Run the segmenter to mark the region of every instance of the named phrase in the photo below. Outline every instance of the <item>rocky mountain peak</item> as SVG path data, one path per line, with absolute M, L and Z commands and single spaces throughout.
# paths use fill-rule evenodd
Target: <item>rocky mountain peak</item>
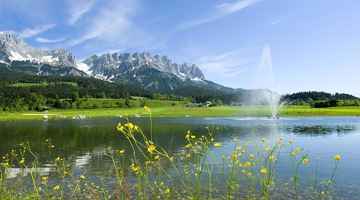
M 5 66 L 9 68 L 28 72 L 33 73 L 40 75 L 73 75 L 86 76 L 85 73 L 77 69 L 76 60 L 75 56 L 66 49 L 56 49 L 49 51 L 43 49 L 31 47 L 21 38 L 14 34 L 4 32 L 0 32 L 0 65 Z
M 93 76 L 99 75 L 104 76 L 108 78 L 119 76 L 122 74 L 129 73 L 136 71 L 140 69 L 153 69 L 176 76 L 183 80 L 189 79 L 193 81 L 200 81 L 205 80 L 204 76 L 200 69 L 195 65 L 186 63 L 182 64 L 178 64 L 173 62 L 166 56 L 154 55 L 154 56 L 147 52 L 141 53 L 135 53 L 131 54 L 127 53 L 107 53 L 100 55 L 95 55 L 88 58 L 82 62 L 87 65 Z M 142 74 L 134 74 L 135 76 Z
M 208 86 L 210 81 L 206 81 L 202 72 L 195 64 L 185 63 L 180 64 L 172 61 L 168 56 L 154 55 L 147 52 L 137 53 L 106 53 L 99 55 L 93 55 L 81 62 L 77 63 L 74 55 L 66 49 L 62 49 L 46 50 L 32 47 L 19 37 L 13 34 L 0 32 L 0 66 L 4 66 L 12 69 L 34 73 L 38 75 L 66 75 L 89 76 L 99 79 L 117 82 L 123 82 L 154 91 L 169 91 L 188 86 Z
M 5 32 L 0 32 L 0 60 L 4 62 L 9 63 L 15 61 L 30 62 L 33 64 L 37 64 L 39 65 L 44 63 L 59 66 L 59 65 L 63 66 L 76 67 L 76 60 L 74 55 L 65 49 L 56 49 L 49 51 L 43 49 L 31 47 L 21 38 L 14 34 L 9 33 Z
M 8 45 L 15 45 L 25 47 L 27 47 L 27 45 L 25 41 L 21 38 L 17 36 L 14 34 L 6 32 L 0 32 L 0 40 L 1 44 Z
M 76 66 L 76 59 L 74 55 L 66 49 L 61 48 L 57 49 L 51 50 L 51 55 L 54 57 L 58 58 L 58 61 L 63 64 L 67 66 Z

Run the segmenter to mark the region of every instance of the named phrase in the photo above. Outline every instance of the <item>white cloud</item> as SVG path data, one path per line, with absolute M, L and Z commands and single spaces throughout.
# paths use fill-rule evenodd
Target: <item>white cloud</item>
M 28 28 L 23 30 L 24 31 L 19 32 L 19 36 L 25 38 L 27 38 L 35 36 L 44 32 L 55 27 L 57 25 L 53 24 L 47 24 L 45 25 L 39 25 L 32 28 Z
M 92 9 L 96 1 L 94 0 L 70 0 L 69 3 L 69 7 L 70 7 L 68 12 L 69 12 L 68 24 L 70 25 L 74 25 L 80 18 Z
M 283 20 L 279 19 L 277 20 L 275 20 L 268 23 L 267 25 L 270 26 L 279 25 L 277 24 L 283 23 Z
M 124 0 L 122 1 L 111 1 L 107 7 L 97 10 L 97 13 L 92 17 L 91 22 L 87 25 L 88 29 L 79 37 L 68 41 L 67 46 L 75 46 L 86 41 L 93 39 L 115 39 L 120 37 L 130 25 L 131 23 L 130 19 L 129 19 L 135 10 L 135 1 L 128 1 Z
M 229 14 L 243 10 L 243 9 L 259 2 L 261 0 L 237 0 L 237 1 L 230 3 L 224 3 L 216 6 L 218 12 L 220 13 Z
M 37 42 L 42 43 L 55 43 L 64 41 L 66 38 L 64 38 L 50 39 L 42 37 L 38 37 L 34 40 Z
M 252 50 L 247 49 L 238 50 L 234 51 L 226 52 L 212 56 L 207 56 L 200 58 L 197 62 L 199 67 L 200 67 L 210 80 L 214 79 L 217 77 L 231 77 L 236 76 L 244 72 L 249 70 L 248 66 L 251 66 L 258 59 L 253 55 Z
M 179 30 L 184 30 L 189 29 L 196 26 L 211 22 L 227 16 L 227 15 L 238 12 L 261 1 L 262 0 L 237 0 L 237 1 L 230 3 L 223 3 L 215 6 L 215 12 L 211 15 L 210 16 L 185 22 L 180 24 L 175 28 Z
M 200 19 L 198 19 L 194 20 L 179 24 L 176 28 L 180 30 L 186 30 L 199 25 L 204 24 L 209 22 L 214 21 L 222 17 L 222 15 L 215 15 L 213 16 L 207 17 Z

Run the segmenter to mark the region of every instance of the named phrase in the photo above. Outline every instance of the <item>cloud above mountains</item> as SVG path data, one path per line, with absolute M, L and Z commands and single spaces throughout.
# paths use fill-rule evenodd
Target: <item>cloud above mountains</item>
M 40 34 L 47 31 L 48 30 L 53 28 L 57 25 L 53 24 L 47 24 L 43 25 L 38 25 L 34 27 L 30 28 L 27 28 L 23 30 L 18 33 L 20 37 L 25 38 L 29 38 Z
M 69 3 L 68 1 L 69 6 L 68 13 L 69 13 L 68 22 L 69 25 L 73 25 L 87 13 L 92 9 L 96 2 L 96 0 L 69 0 Z
M 255 4 L 260 2 L 262 0 L 239 0 L 229 3 L 222 3 L 215 6 L 214 10 L 211 15 L 202 18 L 196 19 L 181 23 L 177 27 L 178 30 L 185 30 L 207 23 L 220 19 L 229 15 L 240 11 Z
M 64 41 L 66 38 L 62 38 L 50 39 L 42 37 L 39 37 L 35 38 L 35 41 L 41 43 L 55 43 Z
M 92 39 L 115 39 L 116 37 L 120 37 L 131 24 L 130 16 L 136 11 L 136 1 L 124 1 L 108 1 L 107 5 L 102 7 L 101 9 L 95 9 L 93 14 L 86 23 L 86 27 L 84 31 L 80 33 L 80 35 L 74 38 L 67 41 L 65 46 L 75 46 L 82 43 Z M 85 7 L 88 8 L 89 6 Z

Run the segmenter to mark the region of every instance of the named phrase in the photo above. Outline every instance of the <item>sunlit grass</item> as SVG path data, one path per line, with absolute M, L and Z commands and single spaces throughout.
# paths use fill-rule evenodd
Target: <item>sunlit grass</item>
M 155 117 L 267 117 L 269 112 L 265 106 L 228 106 L 206 107 L 186 107 L 180 103 L 175 106 L 167 105 L 162 105 L 161 101 L 150 102 L 157 107 L 152 107 L 152 116 Z M 50 110 L 47 114 L 49 115 L 49 119 L 63 119 L 63 117 L 71 118 L 80 114 L 91 118 L 104 117 L 116 117 L 123 113 L 127 113 L 131 116 L 144 116 L 142 111 L 143 109 L 139 107 L 135 107 L 133 108 L 85 109 L 76 109 Z M 279 115 L 282 116 L 360 116 L 360 106 L 348 107 L 318 108 L 311 108 L 307 106 L 288 106 L 283 108 Z M 16 112 L 12 113 L 6 112 L 0 112 L 0 121 L 5 120 L 43 120 L 42 115 L 47 113 L 41 112 Z

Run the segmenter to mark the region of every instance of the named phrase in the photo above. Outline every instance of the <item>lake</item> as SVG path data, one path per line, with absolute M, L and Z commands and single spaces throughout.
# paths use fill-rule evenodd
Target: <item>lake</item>
M 153 139 L 154 143 L 165 148 L 171 155 L 184 154 L 184 147 L 187 143 L 184 138 L 187 130 L 191 130 L 194 134 L 199 135 L 206 133 L 206 127 L 219 127 L 214 139 L 223 143 L 221 148 L 215 148 L 208 162 L 216 166 L 222 164 L 221 155 L 233 150 L 234 146 L 232 141 L 235 137 L 244 142 L 249 141 L 260 142 L 262 138 L 266 138 L 268 143 L 274 144 L 280 136 L 284 137 L 284 141 L 293 140 L 294 146 L 303 148 L 310 156 L 310 167 L 318 169 L 318 177 L 323 180 L 328 179 L 334 167 L 334 155 L 339 153 L 342 157 L 340 167 L 335 176 L 335 190 L 340 197 L 347 199 L 360 199 L 360 117 L 286 117 L 275 121 L 264 118 L 153 118 Z M 105 154 L 112 149 L 125 149 L 125 152 L 131 152 L 131 148 L 121 134 L 116 131 L 116 124 L 120 121 L 124 123 L 124 119 L 116 118 L 100 118 L 98 119 L 70 120 L 40 121 L 16 121 L 0 122 L 0 153 L 1 157 L 15 148 L 22 142 L 28 142 L 41 163 L 40 170 L 42 175 L 52 177 L 55 173 L 53 167 L 48 160 L 49 149 L 44 140 L 50 138 L 54 146 L 50 152 L 53 157 L 60 155 L 70 161 L 73 174 L 84 174 L 95 181 L 105 181 L 108 188 L 115 184 L 116 180 L 108 171 L 112 166 L 111 159 Z M 290 168 L 289 159 L 282 159 L 277 166 L 277 177 L 282 178 L 287 178 Z M 150 123 L 148 118 L 130 118 L 132 122 L 143 128 L 146 133 L 150 133 Z M 21 176 L 21 171 L 14 166 L 10 171 L 9 178 L 15 178 Z M 300 172 L 306 174 L 307 169 Z M 22 176 L 28 176 L 27 172 Z M 289 148 L 284 151 L 290 152 Z

